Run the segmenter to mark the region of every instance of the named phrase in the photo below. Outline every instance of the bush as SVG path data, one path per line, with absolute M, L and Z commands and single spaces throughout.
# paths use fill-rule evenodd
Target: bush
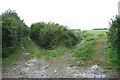
M 110 44 L 110 49 L 109 47 L 110 51 L 109 49 L 109 55 L 110 61 L 114 64 L 116 64 L 116 62 L 119 66 L 120 68 L 120 60 L 119 62 L 120 54 L 120 16 L 118 16 L 114 17 L 113 19 L 111 19 L 109 32 L 107 32 L 108 39 Z
M 77 44 L 79 41 L 78 37 L 74 35 L 76 34 L 72 33 L 72 31 L 68 30 L 65 26 L 57 24 L 58 23 L 53 23 L 49 22 L 51 23 L 39 22 L 37 23 L 35 23 L 31 25 L 30 30 L 30 38 L 39 46 L 46 49 L 53 49 L 56 45 L 63 44 L 67 46 L 71 46 Z
M 107 32 L 109 43 L 110 41 L 111 47 L 115 50 L 116 50 L 120 52 L 120 35 L 119 37 L 120 33 L 120 17 L 118 16 L 117 16 L 113 19 L 111 19 L 110 28 L 108 34 Z
M 0 16 L 2 16 L 2 53 L 3 58 L 8 56 L 9 54 L 13 53 L 13 50 L 15 46 L 19 46 L 21 42 L 23 36 L 27 35 L 28 34 L 27 30 L 28 32 L 28 28 L 23 21 L 23 20 L 20 19 L 20 16 L 19 18 L 16 12 L 11 10 L 7 10 L 6 12 L 2 13 L 2 15 L 1 14 Z

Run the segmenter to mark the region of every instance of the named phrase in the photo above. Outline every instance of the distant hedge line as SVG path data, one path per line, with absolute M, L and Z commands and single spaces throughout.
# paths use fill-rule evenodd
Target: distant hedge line
M 107 28 L 94 28 L 96 29 L 92 29 L 95 30 L 110 30 Z

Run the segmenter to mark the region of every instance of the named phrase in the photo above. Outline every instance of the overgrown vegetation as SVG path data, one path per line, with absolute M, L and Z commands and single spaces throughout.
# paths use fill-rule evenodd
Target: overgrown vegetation
M 5 11 L 7 12 L 2 13 L 2 15 L 1 14 L 0 16 L 2 16 L 2 55 L 3 58 L 9 56 L 7 55 L 12 55 L 10 54 L 14 53 L 15 48 L 14 47 L 20 46 L 21 42 L 23 37 L 28 34 L 28 28 L 26 24 L 25 24 L 23 20 L 20 19 L 20 18 L 15 11 L 9 10 Z
M 30 53 L 29 57 L 37 56 L 38 57 L 47 56 L 51 56 L 56 57 L 54 56 L 60 55 L 66 50 L 70 47 L 79 43 L 81 39 L 80 38 L 79 39 L 80 35 L 75 33 L 71 30 L 67 29 L 67 27 L 59 24 L 57 23 L 49 23 L 41 22 L 35 23 L 31 25 L 30 30 L 24 22 L 24 20 L 21 20 L 17 13 L 16 12 L 11 10 L 8 10 L 6 11 L 0 15 L 1 18 L 2 16 L 2 20 L 0 21 L 2 24 L 2 52 L 3 64 L 7 64 L 11 63 L 17 59 L 23 52 L 21 44 L 23 44 L 28 52 Z M 34 43 L 31 43 L 32 42 Z M 13 57 L 15 58 L 12 58 Z M 13 59 L 10 59 L 11 58 Z
M 106 55 L 106 58 L 109 63 L 115 66 L 119 65 L 120 67 L 120 60 L 119 62 L 120 52 L 120 17 L 118 16 L 114 17 L 116 18 L 111 19 L 109 31 L 107 28 L 103 28 L 102 31 L 100 28 L 92 30 L 85 30 L 83 31 L 75 29 L 75 30 L 68 29 L 66 26 L 61 25 L 57 23 L 49 22 L 50 23 L 42 22 L 33 23 L 29 29 L 22 19 L 20 19 L 20 18 L 16 12 L 11 10 L 7 10 L 7 11 L 3 13 L 0 17 L 2 17 L 2 21 L 0 18 L 2 25 L 2 50 L 3 64 L 10 63 L 16 59 L 22 52 L 21 44 L 25 44 L 24 45 L 26 49 L 30 54 L 30 57 L 46 57 L 50 56 L 54 57 L 58 55 L 61 55 L 65 51 L 69 49 L 73 46 L 81 42 L 83 38 L 84 43 L 80 45 L 80 47 L 73 50 L 75 60 L 83 61 L 83 62 L 87 61 L 92 60 L 92 57 L 99 55 L 101 56 L 102 54 L 102 57 Z M 108 39 L 108 42 L 105 40 Z M 105 51 L 104 49 L 105 47 Z
M 66 26 L 60 25 L 56 23 L 53 23 L 49 22 L 51 23 L 39 22 L 37 23 L 35 23 L 31 25 L 30 30 L 30 38 L 39 46 L 45 49 L 52 49 L 56 47 L 57 45 L 61 45 L 61 44 L 66 46 L 69 47 L 77 44 L 77 42 L 78 44 L 80 40 L 79 37 L 78 37 L 70 30 L 68 30 Z
M 119 66 L 120 69 L 120 60 L 119 62 L 120 54 L 120 16 L 116 16 L 112 19 L 111 19 L 109 31 L 107 34 L 108 36 L 108 40 L 109 42 L 107 50 L 108 48 L 107 53 L 108 51 L 108 55 L 109 59 L 108 57 L 110 63 L 111 63 L 116 66 Z
M 88 41 L 84 43 L 83 42 L 83 46 L 82 44 L 77 50 L 76 48 L 74 55 L 75 53 L 76 60 L 85 61 L 90 59 L 93 55 L 95 51 L 94 48 L 96 44 L 96 40 L 93 39 L 93 40 Z
M 40 46 L 35 45 L 34 42 L 30 41 L 28 37 L 29 36 L 26 36 L 23 41 L 26 49 L 27 49 L 28 53 L 32 54 L 29 56 L 32 57 L 46 57 L 50 56 L 55 57 L 60 55 L 65 51 L 69 49 L 67 48 L 66 47 L 61 45 L 62 46 L 57 46 L 55 49 L 51 50 L 45 50 L 41 48 L 38 47 Z
M 86 65 L 87 67 L 87 65 L 96 64 L 102 65 L 104 62 L 106 65 L 105 52 L 105 45 L 107 45 L 107 40 L 106 36 L 107 38 L 106 32 L 108 32 L 108 30 L 87 30 L 83 31 L 80 33 L 83 40 L 83 43 L 81 43 L 80 47 L 75 49 L 74 52 L 74 57 L 73 57 L 75 61 L 80 61 L 82 65 Z
M 2 64 L 5 65 L 10 65 L 15 62 L 17 61 L 17 58 L 18 60 L 21 55 L 22 51 L 22 50 L 21 46 L 15 46 L 13 49 L 12 53 L 8 52 L 9 53 L 9 57 L 7 54 L 7 57 L 3 58 L 5 57 L 2 57 Z

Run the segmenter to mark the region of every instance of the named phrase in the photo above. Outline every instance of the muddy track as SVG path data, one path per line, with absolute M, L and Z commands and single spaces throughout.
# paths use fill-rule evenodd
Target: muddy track
M 107 75 L 103 73 L 104 70 L 99 66 L 95 64 L 89 67 L 81 66 L 79 60 L 78 62 L 74 62 L 72 59 L 72 54 L 73 56 L 72 50 L 67 50 L 69 51 L 65 51 L 61 56 L 56 57 L 40 58 L 42 59 L 38 58 L 33 58 L 27 61 L 21 60 L 23 61 L 16 62 L 17 64 L 13 66 L 5 67 L 3 67 L 3 78 L 104 78 L 108 77 Z M 80 47 L 81 44 L 85 42 L 83 40 L 81 43 L 74 47 L 75 48 Z

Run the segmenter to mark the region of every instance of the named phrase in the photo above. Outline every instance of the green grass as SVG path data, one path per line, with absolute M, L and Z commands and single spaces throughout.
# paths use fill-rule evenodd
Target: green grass
M 23 43 L 25 47 L 30 54 L 26 57 L 28 59 L 32 57 L 46 57 L 50 56 L 55 57 L 60 55 L 65 51 L 69 49 L 64 46 L 59 46 L 52 50 L 48 50 L 42 49 L 35 45 L 29 41 L 28 37 L 25 37 L 23 41 Z M 1 63 L 4 65 L 9 65 L 13 64 L 21 57 L 23 52 L 22 53 L 22 49 L 21 46 L 17 46 L 14 48 L 14 52 L 9 55 L 8 57 L 4 58 L 3 58 Z
M 94 34 L 95 35 L 104 34 L 109 31 L 107 30 L 86 30 L 88 34 Z
M 84 30 L 83 33 L 84 31 L 84 35 L 82 35 L 82 38 L 85 40 L 97 39 L 96 40 L 99 38 L 106 38 L 107 37 L 106 32 L 108 32 L 108 30 Z
M 2 64 L 5 65 L 9 65 L 15 62 L 19 57 L 20 55 L 21 57 L 22 51 L 20 46 L 16 46 L 13 53 L 10 53 L 12 54 L 5 58 L 2 58 Z
M 93 40 L 85 42 L 80 46 L 82 47 L 77 48 L 75 51 L 74 56 L 76 60 L 85 61 L 90 59 L 94 54 L 94 48 L 96 44 L 96 40 Z
M 114 69 L 118 69 L 119 68 L 120 70 L 120 65 L 117 64 L 120 63 L 119 59 L 118 58 L 118 53 L 114 50 L 109 47 L 109 45 L 106 45 L 105 50 L 106 50 L 105 53 L 106 60 L 106 64 L 102 65 L 106 67 L 107 66 L 108 66 Z
M 76 49 L 75 50 L 74 55 L 74 59 L 82 62 L 86 64 L 92 64 L 104 62 L 103 61 L 102 59 L 97 59 L 101 57 L 104 59 L 104 45 L 106 41 L 106 35 L 105 34 L 107 30 L 88 30 L 84 33 L 86 34 L 82 37 L 84 42 L 81 46 L 82 47 L 80 47 Z
M 61 55 L 64 51 L 68 49 L 69 48 L 67 48 L 64 46 L 59 46 L 55 48 L 52 50 L 47 50 L 39 48 L 38 46 L 32 43 L 31 42 L 28 38 L 29 37 L 25 37 L 23 43 L 24 41 L 24 44 L 28 52 L 30 53 L 31 57 L 46 57 L 50 56 L 55 57 Z

